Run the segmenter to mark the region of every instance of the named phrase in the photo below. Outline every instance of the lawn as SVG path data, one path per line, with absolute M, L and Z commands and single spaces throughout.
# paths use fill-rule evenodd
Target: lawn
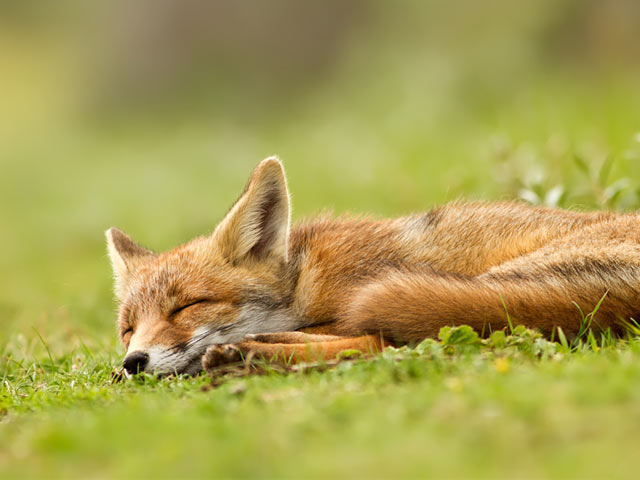
M 287 171 L 296 221 L 327 210 L 394 217 L 460 198 L 492 200 L 517 199 L 577 209 L 638 209 L 640 202 L 640 71 L 635 64 L 566 65 L 539 47 L 563 2 L 532 2 L 512 19 L 480 9 L 465 19 L 491 21 L 472 39 L 470 23 L 450 23 L 453 6 L 422 22 L 426 2 L 407 2 L 414 14 L 393 10 L 357 31 L 331 66 L 298 90 L 263 93 L 252 83 L 235 86 L 231 73 L 219 97 L 197 93 L 191 102 L 105 113 L 87 100 L 74 69 L 78 58 L 48 38 L 14 28 L 0 32 L 0 63 L 5 85 L 0 92 L 0 226 L 0 477 L 120 478 L 161 477 L 368 477 L 636 478 L 635 456 L 640 446 L 640 344 L 633 333 L 622 339 L 585 337 L 573 343 L 549 342 L 522 328 L 481 341 L 465 330 L 409 349 L 388 349 L 376 358 L 351 360 L 325 371 L 230 378 L 214 389 L 208 376 L 159 379 L 150 377 L 113 383 L 111 377 L 125 353 L 116 338 L 111 272 L 103 232 L 116 225 L 153 250 L 167 249 L 212 230 L 241 191 L 254 165 L 268 155 L 279 154 Z M 76 21 L 61 24 L 65 33 Z
M 561 345 L 544 341 L 525 331 L 480 345 L 472 338 L 449 339 L 442 343 L 427 341 L 412 350 L 389 349 L 375 359 L 344 362 L 330 371 L 288 375 L 276 374 L 232 379 L 211 390 L 208 377 L 135 380 L 112 385 L 108 376 L 116 359 L 81 352 L 16 368 L 4 380 L 7 390 L 2 399 L 2 472 L 7 478 L 26 477 L 139 478 L 208 476 L 264 478 L 281 477 L 508 477 L 634 478 L 636 470 L 635 453 L 640 445 L 636 430 L 640 415 L 640 346 L 634 341 L 596 351 L 565 351 Z

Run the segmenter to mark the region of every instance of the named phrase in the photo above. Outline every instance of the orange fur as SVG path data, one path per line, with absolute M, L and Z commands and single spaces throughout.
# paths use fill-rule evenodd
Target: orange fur
M 146 371 L 195 373 L 201 369 L 200 359 L 211 346 L 208 367 L 223 358 L 216 353 L 219 344 L 236 343 L 238 351 L 250 351 L 269 357 L 293 356 L 294 360 L 310 359 L 308 351 L 332 359 L 342 347 L 369 352 L 381 349 L 380 336 L 394 343 L 408 343 L 435 336 L 443 325 L 468 324 L 484 332 L 505 327 L 508 313 L 514 321 L 549 333 L 558 325 L 569 335 L 578 331 L 581 310 L 588 314 L 606 293 L 593 325 L 619 329 L 619 319 L 635 318 L 640 308 L 640 232 L 637 215 L 596 212 L 585 213 L 508 203 L 452 203 L 421 214 L 386 220 L 363 218 L 320 219 L 290 227 L 289 195 L 281 162 L 271 157 L 258 165 L 242 195 L 213 233 L 165 253 L 154 254 L 113 228 L 106 233 L 116 280 L 116 294 L 120 302 L 119 324 L 122 339 L 128 349 L 129 365 Z M 245 341 L 246 334 L 293 332 L 274 336 Z

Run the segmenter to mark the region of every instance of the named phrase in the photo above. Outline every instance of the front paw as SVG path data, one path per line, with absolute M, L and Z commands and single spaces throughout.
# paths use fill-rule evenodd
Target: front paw
M 203 368 L 208 371 L 221 366 L 242 362 L 243 358 L 242 351 L 232 344 L 221 344 L 219 345 L 213 345 L 207 348 L 202 360 Z

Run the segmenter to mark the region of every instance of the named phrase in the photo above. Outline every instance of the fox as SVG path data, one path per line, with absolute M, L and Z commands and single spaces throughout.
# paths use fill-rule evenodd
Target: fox
M 337 359 L 345 350 L 373 354 L 390 345 L 408 345 L 436 336 L 443 326 L 464 324 L 486 334 L 516 322 L 549 335 L 559 326 L 567 336 L 578 334 L 585 312 L 593 312 L 593 328 L 620 333 L 640 312 L 640 219 L 636 213 L 585 212 L 507 202 L 455 202 L 399 218 L 379 219 L 367 216 L 323 216 L 291 226 L 291 203 L 283 163 L 275 156 L 258 163 L 242 193 L 213 232 L 163 253 L 152 252 L 115 227 L 106 231 L 107 248 L 114 274 L 114 289 L 118 307 L 118 335 L 126 351 L 122 367 L 127 374 L 194 374 L 256 355 L 267 360 L 296 362 Z

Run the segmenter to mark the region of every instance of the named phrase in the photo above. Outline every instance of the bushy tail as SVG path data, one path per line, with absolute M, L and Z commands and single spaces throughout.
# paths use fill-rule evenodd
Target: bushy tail
M 488 273 L 475 277 L 463 277 L 429 272 L 425 273 L 394 272 L 383 280 L 370 283 L 360 290 L 345 321 L 341 322 L 340 333 L 345 335 L 378 332 L 390 340 L 408 342 L 436 336 L 442 326 L 466 324 L 485 334 L 508 326 L 509 322 L 514 326 L 521 324 L 538 329 L 548 335 L 559 325 L 568 336 L 577 334 L 584 318 L 604 299 L 593 316 L 593 328 L 621 330 L 620 318 L 628 320 L 640 310 L 640 270 L 634 266 L 613 269 L 604 262 L 600 265 L 584 260 L 582 265 L 574 265 L 567 271 L 551 266 L 533 276 L 515 272 Z

